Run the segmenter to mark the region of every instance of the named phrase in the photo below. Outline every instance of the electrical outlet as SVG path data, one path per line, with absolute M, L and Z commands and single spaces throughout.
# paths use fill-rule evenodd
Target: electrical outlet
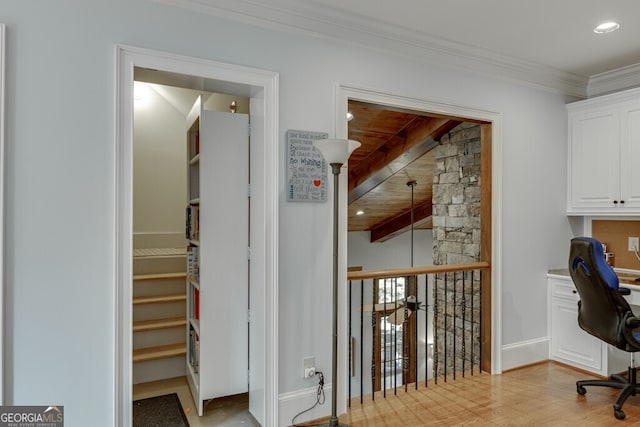
M 640 238 L 638 237 L 628 237 L 628 251 L 637 251 L 640 249 L 639 246 L 639 242 Z
M 312 357 L 307 357 L 303 358 L 303 378 L 307 379 L 312 377 L 315 376 L 315 357 L 311 356 Z

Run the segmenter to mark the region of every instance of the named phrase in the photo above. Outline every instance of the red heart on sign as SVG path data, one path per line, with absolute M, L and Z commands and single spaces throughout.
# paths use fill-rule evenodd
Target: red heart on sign
M 319 187 L 321 184 L 321 180 L 314 180 L 313 182 L 314 186 Z

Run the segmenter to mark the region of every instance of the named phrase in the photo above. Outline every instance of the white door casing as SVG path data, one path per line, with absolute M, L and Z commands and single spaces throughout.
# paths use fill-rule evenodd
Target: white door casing
M 251 282 L 256 289 L 255 296 L 252 288 L 252 331 L 256 340 L 251 342 L 252 367 L 250 391 L 254 396 L 250 401 L 250 409 L 261 425 L 277 425 L 278 379 L 278 297 L 277 293 L 278 273 L 278 212 L 277 189 L 279 164 L 277 152 L 278 130 L 278 90 L 279 78 L 278 73 L 128 46 L 116 46 L 116 119 L 114 172 L 115 180 L 115 254 L 114 285 L 115 329 L 114 389 L 115 411 L 114 418 L 119 426 L 131 426 L 132 352 L 131 342 L 132 300 L 132 195 L 133 95 L 134 67 L 141 67 L 199 77 L 222 84 L 240 85 L 249 91 L 253 132 L 251 136 L 252 152 L 252 180 L 255 184 L 251 187 L 251 228 L 259 238 L 252 239 Z
M 3 296 L 5 291 L 4 268 L 4 200 L 5 195 L 4 190 L 4 166 L 5 158 L 4 154 L 5 136 L 5 58 L 5 24 L 0 24 L 0 404 L 4 404 L 4 378 L 4 321 L 4 298 Z
M 502 275 L 501 270 L 502 236 L 502 117 L 500 113 L 466 107 L 440 103 L 413 98 L 389 94 L 337 83 L 335 91 L 335 138 L 348 138 L 348 123 L 346 117 L 349 99 L 379 104 L 418 111 L 429 112 L 490 122 L 492 131 L 492 232 L 491 299 L 492 303 L 491 324 L 491 349 L 492 353 L 491 372 L 496 375 L 502 373 Z M 347 371 L 348 326 L 346 321 L 348 317 L 347 306 L 347 286 L 339 286 L 339 319 L 338 372 L 338 387 L 331 386 L 332 391 L 337 389 L 338 414 L 347 412 Z M 339 283 L 346 283 L 347 241 L 347 185 L 346 180 L 341 180 L 340 188 L 339 239 Z

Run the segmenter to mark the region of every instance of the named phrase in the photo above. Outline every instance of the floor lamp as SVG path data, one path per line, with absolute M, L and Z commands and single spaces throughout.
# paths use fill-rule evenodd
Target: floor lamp
M 339 176 L 342 165 L 346 163 L 351 153 L 361 145 L 359 142 L 346 139 L 325 139 L 314 141 L 313 145 L 320 151 L 326 162 L 330 164 L 334 178 L 333 196 L 334 194 L 333 209 L 333 296 L 332 302 L 333 308 L 332 373 L 332 398 L 331 415 L 329 423 L 321 426 L 339 427 L 348 427 L 344 424 L 340 424 L 336 415 L 337 397 L 337 354 L 338 332 L 338 233 L 339 195 Z

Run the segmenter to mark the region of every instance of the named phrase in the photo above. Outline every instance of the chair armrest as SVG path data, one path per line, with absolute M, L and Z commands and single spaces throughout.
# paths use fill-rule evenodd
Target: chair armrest
M 630 328 L 631 329 L 636 329 L 640 327 L 640 318 L 633 316 L 635 317 L 630 317 L 626 319 L 626 326 Z
M 627 288 L 623 288 L 619 287 L 618 289 L 618 293 L 621 295 L 629 295 L 631 294 L 631 290 Z

